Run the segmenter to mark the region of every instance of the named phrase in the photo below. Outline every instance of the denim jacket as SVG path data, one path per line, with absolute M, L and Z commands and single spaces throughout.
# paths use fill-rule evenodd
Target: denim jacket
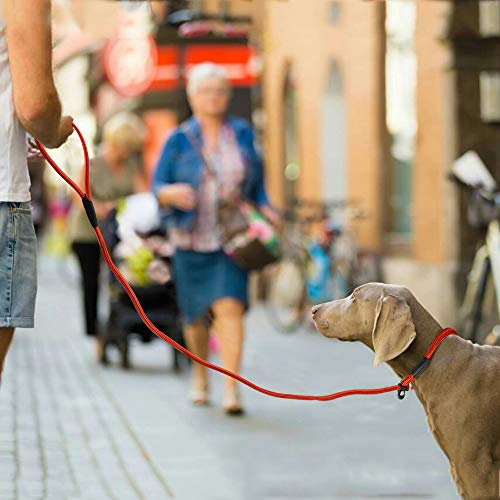
M 152 184 L 152 190 L 156 196 L 164 185 L 176 183 L 186 183 L 191 185 L 195 191 L 199 190 L 204 165 L 199 153 L 194 147 L 180 126 L 171 134 L 166 143 L 154 173 Z M 242 197 L 251 201 L 260 206 L 269 204 L 264 181 L 263 160 L 256 148 L 254 135 L 251 125 L 243 119 L 228 117 L 225 122 L 230 125 L 234 132 L 238 146 L 246 167 L 246 172 L 242 187 Z M 163 209 L 163 221 L 169 227 L 175 227 L 186 230 L 191 229 L 195 220 L 196 210 L 185 211 L 175 208 Z M 186 123 L 198 144 L 202 144 L 201 126 L 193 116 Z

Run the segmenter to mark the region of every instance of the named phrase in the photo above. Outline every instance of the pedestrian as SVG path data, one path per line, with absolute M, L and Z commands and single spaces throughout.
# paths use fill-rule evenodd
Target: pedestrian
M 142 121 L 136 114 L 121 112 L 111 118 L 103 128 L 103 140 L 100 152 L 91 162 L 91 188 L 95 210 L 101 225 L 115 210 L 117 201 L 132 194 L 149 190 L 145 172 L 137 158 L 137 153 L 141 152 L 145 139 L 145 127 Z M 97 357 L 99 361 L 106 361 L 105 347 L 99 336 L 98 327 L 98 313 L 99 279 L 101 259 L 100 248 L 93 230 L 81 205 L 81 198 L 76 193 L 73 197 L 73 205 L 69 221 L 69 237 L 72 244 L 72 249 L 77 257 L 81 271 L 81 285 L 86 335 L 96 338 Z
M 52 65 L 51 0 L 0 0 L 0 227 L 0 380 L 4 362 L 16 328 L 33 328 L 37 285 L 36 276 L 36 238 L 32 219 L 30 201 L 30 183 L 27 164 L 27 132 L 49 148 L 56 148 L 62 145 L 72 133 L 73 118 L 62 116 L 62 107 L 54 83 Z
M 183 318 L 185 339 L 191 351 L 203 359 L 208 357 L 209 335 L 208 315 L 213 318 L 213 328 L 219 343 L 222 366 L 237 373 L 240 369 L 244 336 L 244 313 L 248 305 L 248 273 L 237 265 L 223 252 L 218 230 L 217 209 L 218 202 L 235 192 L 257 204 L 265 215 L 276 222 L 276 215 L 269 204 L 265 188 L 262 159 L 255 147 L 253 130 L 245 120 L 226 116 L 231 94 L 230 85 L 224 69 L 211 63 L 203 63 L 191 69 L 188 84 L 188 96 L 194 116 L 175 130 L 166 143 L 154 175 L 153 189 L 163 210 L 171 239 L 176 249 L 174 257 L 174 274 L 179 304 Z M 209 401 L 207 369 L 199 365 L 194 365 L 190 397 L 194 405 L 206 405 Z M 237 382 L 226 376 L 223 400 L 223 406 L 228 414 L 241 414 L 243 410 Z M 208 171 L 206 160 L 210 162 L 217 174 L 216 178 Z

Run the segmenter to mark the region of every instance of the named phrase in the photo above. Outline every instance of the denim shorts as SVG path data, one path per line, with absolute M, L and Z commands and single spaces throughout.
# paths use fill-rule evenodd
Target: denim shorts
M 37 275 L 36 238 L 31 211 L 31 206 L 29 202 L 0 202 L 0 327 L 34 328 L 34 316 L 37 287 Z

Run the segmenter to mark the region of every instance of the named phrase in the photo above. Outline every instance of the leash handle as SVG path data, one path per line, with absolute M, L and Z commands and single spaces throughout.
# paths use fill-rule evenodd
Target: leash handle
M 83 200 L 85 197 L 90 201 L 92 200 L 91 193 L 90 170 L 90 161 L 89 154 L 86 142 L 79 128 L 73 123 L 73 128 L 77 134 L 80 140 L 84 154 L 85 188 L 84 192 L 77 183 L 58 166 L 48 153 L 44 146 L 36 139 L 34 139 L 39 150 L 58 175 L 74 189 Z

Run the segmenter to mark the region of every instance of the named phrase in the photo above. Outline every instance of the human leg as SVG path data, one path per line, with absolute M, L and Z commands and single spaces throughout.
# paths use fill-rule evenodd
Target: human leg
M 221 298 L 213 304 L 214 322 L 214 331 L 219 342 L 221 360 L 223 367 L 235 373 L 239 373 L 241 366 L 244 336 L 244 313 L 245 309 L 243 304 L 237 300 L 232 298 Z M 225 376 L 224 403 L 224 407 L 230 413 L 241 413 L 241 406 L 239 398 L 238 382 L 232 378 Z
M 204 360 L 208 360 L 209 346 L 209 334 L 207 325 L 203 320 L 199 320 L 189 325 L 185 325 L 184 330 L 184 335 L 187 346 L 192 353 Z M 208 373 L 206 367 L 194 362 L 193 367 L 191 397 L 193 403 L 199 405 L 208 403 Z
M 4 364 L 5 359 L 11 344 L 13 338 L 14 332 L 14 328 L 0 328 L 0 381 L 1 383 Z

